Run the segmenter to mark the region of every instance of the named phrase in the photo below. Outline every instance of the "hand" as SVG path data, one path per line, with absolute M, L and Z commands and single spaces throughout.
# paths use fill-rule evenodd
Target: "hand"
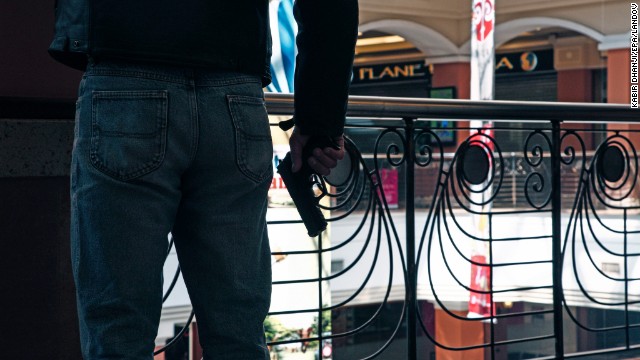
M 336 167 L 338 160 L 344 159 L 344 139 L 342 135 L 333 139 L 340 148 L 340 151 L 330 147 L 320 149 L 322 148 L 317 148 L 313 149 L 312 154 L 307 160 L 308 165 L 318 174 L 325 176 L 329 175 L 332 169 Z M 294 173 L 300 170 L 302 166 L 302 152 L 304 147 L 310 138 L 309 136 L 300 134 L 295 126 L 289 141 L 293 164 L 292 170 Z

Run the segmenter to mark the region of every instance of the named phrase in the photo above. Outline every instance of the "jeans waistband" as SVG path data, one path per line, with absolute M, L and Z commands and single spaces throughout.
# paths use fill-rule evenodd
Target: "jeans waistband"
M 85 76 L 121 76 L 141 78 L 184 84 L 190 84 L 196 86 L 223 86 L 241 83 L 261 83 L 261 76 L 233 71 L 225 70 L 174 65 L 159 63 L 148 63 L 117 59 L 105 59 L 95 60 L 90 57 Z

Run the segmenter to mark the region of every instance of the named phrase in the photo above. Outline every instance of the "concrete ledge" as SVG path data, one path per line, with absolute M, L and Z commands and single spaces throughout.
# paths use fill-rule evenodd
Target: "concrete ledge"
M 68 176 L 69 172 L 73 142 L 74 120 L 22 120 L 0 119 L 0 178 L 13 177 L 33 177 Z

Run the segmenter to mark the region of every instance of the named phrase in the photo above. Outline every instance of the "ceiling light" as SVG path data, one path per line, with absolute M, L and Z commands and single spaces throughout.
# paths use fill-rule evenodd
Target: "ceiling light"
M 385 44 L 398 43 L 406 41 L 403 37 L 396 35 L 390 35 L 388 36 L 384 36 L 376 37 L 361 39 L 357 40 L 357 46 L 367 46 Z

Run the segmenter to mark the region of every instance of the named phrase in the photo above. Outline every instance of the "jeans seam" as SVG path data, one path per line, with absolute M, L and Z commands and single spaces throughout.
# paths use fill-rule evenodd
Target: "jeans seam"
M 271 136 L 266 136 L 252 135 L 248 134 L 239 126 L 242 122 L 237 111 L 233 105 L 234 102 L 245 104 L 251 104 L 258 105 L 260 102 L 251 97 L 232 95 L 228 95 L 229 107 L 232 122 L 233 122 L 236 145 L 236 163 L 241 172 L 248 178 L 257 184 L 259 184 L 266 179 L 274 172 L 272 166 L 268 167 L 261 173 L 253 172 L 247 165 L 245 159 L 240 156 L 242 154 L 246 154 L 249 150 L 247 147 L 247 142 L 242 139 L 257 141 L 271 141 Z
M 192 146 L 188 168 L 195 162 L 199 146 L 199 123 L 198 102 L 198 98 L 197 89 L 193 80 L 192 79 L 191 85 L 188 91 L 189 93 L 188 99 L 189 98 L 191 117 L 190 115 L 192 126 Z
M 80 233 L 79 224 L 78 218 L 79 214 L 77 195 L 74 196 L 72 195 L 72 210 L 74 214 L 72 221 L 72 230 L 73 232 L 72 237 L 76 239 L 74 242 L 73 247 L 75 248 L 72 260 L 73 267 L 72 269 L 73 277 L 77 278 L 80 259 L 80 253 L 81 251 L 80 246 L 80 242 L 78 238 Z M 72 188 L 72 194 L 76 194 L 76 190 Z
M 136 78 L 154 80 L 174 83 L 183 84 L 188 84 L 190 81 L 180 76 L 172 76 L 160 75 L 149 72 L 128 71 L 114 70 L 102 70 L 92 69 L 87 76 L 94 76 L 127 77 L 132 77 Z

